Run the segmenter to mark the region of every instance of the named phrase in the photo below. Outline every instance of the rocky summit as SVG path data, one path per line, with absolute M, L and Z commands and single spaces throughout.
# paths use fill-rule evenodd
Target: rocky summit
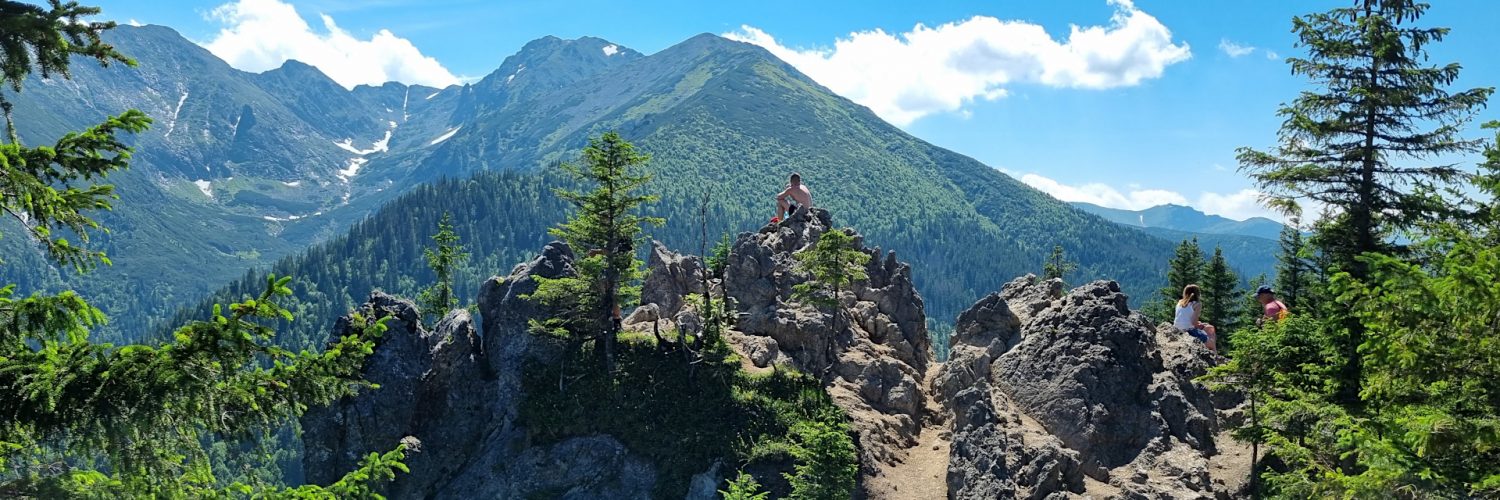
M 922 297 L 913 288 L 911 267 L 893 253 L 867 246 L 851 229 L 838 229 L 825 210 L 803 211 L 734 240 L 721 275 L 712 274 L 700 257 L 676 253 L 657 242 L 649 253 L 641 304 L 624 321 L 624 330 L 661 337 L 696 334 L 704 327 L 701 295 L 727 298 L 736 316 L 724 340 L 741 358 L 742 370 L 757 374 L 787 369 L 812 375 L 847 417 L 859 460 L 859 498 L 1239 498 L 1248 471 L 1249 455 L 1221 431 L 1220 417 L 1236 402 L 1194 380 L 1214 364 L 1207 349 L 1169 327 L 1154 325 L 1130 308 L 1117 283 L 1099 280 L 1067 291 L 1061 281 L 1024 276 L 981 299 L 957 318 L 949 360 L 933 360 Z M 535 258 L 483 283 L 478 304 L 482 335 L 464 310 L 450 312 L 429 331 L 412 303 L 377 292 L 371 295 L 361 314 L 390 317 L 388 330 L 366 368 L 368 379 L 381 387 L 306 414 L 304 467 L 309 481 L 327 483 L 368 454 L 402 440 L 420 450 L 408 460 L 410 468 L 386 489 L 393 498 L 658 498 L 661 467 L 613 436 L 599 433 L 534 443 L 518 415 L 525 369 L 563 360 L 564 344 L 530 333 L 528 320 L 546 317 L 552 312 L 525 299 L 536 287 L 535 279 L 574 275 L 574 252 L 563 243 L 548 244 Z M 793 287 L 808 280 L 793 258 L 829 231 L 850 231 L 858 250 L 872 257 L 866 265 L 867 279 L 838 296 L 838 307 L 812 308 L 793 299 Z M 741 465 L 719 461 L 697 464 L 686 498 L 714 498 Z M 762 483 L 776 483 L 775 474 L 756 473 Z

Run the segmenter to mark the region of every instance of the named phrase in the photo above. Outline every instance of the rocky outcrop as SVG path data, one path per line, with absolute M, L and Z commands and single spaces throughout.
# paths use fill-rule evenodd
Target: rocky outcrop
M 701 257 L 679 254 L 671 251 L 659 241 L 653 241 L 647 264 L 649 271 L 642 287 L 641 304 L 654 304 L 660 317 L 669 318 L 675 317 L 682 309 L 686 295 L 703 293 L 703 275 L 705 271 Z
M 1115 282 L 1099 281 L 1065 291 L 1062 282 L 1026 276 L 979 300 L 958 318 L 947 363 L 932 361 L 923 304 L 913 285 L 910 267 L 851 233 L 859 250 L 869 255 L 866 280 L 843 292 L 836 307 L 817 308 L 792 299 L 793 287 L 809 279 L 794 266 L 796 256 L 833 228 L 828 212 L 812 209 L 736 238 L 723 276 L 707 280 L 707 293 L 729 299 L 738 314 L 725 338 L 751 371 L 791 367 L 820 378 L 833 401 L 848 413 L 859 451 L 865 498 L 942 497 L 962 499 L 1023 498 L 1231 498 L 1247 465 L 1220 455 L 1220 424 L 1214 409 L 1235 406 L 1233 395 L 1213 395 L 1195 381 L 1214 361 L 1204 347 L 1170 327 L 1158 328 L 1127 308 L 1127 299 Z M 361 309 L 363 316 L 388 318 L 388 329 L 365 367 L 365 376 L 381 387 L 309 412 L 302 419 L 305 442 L 304 470 L 310 482 L 327 484 L 354 467 L 362 456 L 407 442 L 421 449 L 406 460 L 412 472 L 400 475 L 382 491 L 394 498 L 652 498 L 657 481 L 657 467 L 609 435 L 586 435 L 548 443 L 532 443 L 519 414 L 526 365 L 558 362 L 563 346 L 529 331 L 529 322 L 553 313 L 525 297 L 537 289 L 536 277 L 556 278 L 574 274 L 574 253 L 563 243 L 551 243 L 535 258 L 482 284 L 477 309 L 483 321 L 482 337 L 468 311 L 453 311 L 428 330 L 412 303 L 376 292 Z M 705 293 L 703 262 L 654 243 L 640 307 L 623 323 L 632 330 L 697 333 L 704 323 L 691 294 Z M 707 463 L 688 483 L 687 498 L 712 498 L 740 463 Z M 348 331 L 347 317 L 332 333 Z
M 421 326 L 419 313 L 413 303 L 375 291 L 360 311 L 373 318 L 388 317 L 386 330 L 366 366 L 366 379 L 380 388 L 324 407 L 311 408 L 303 417 L 305 455 L 304 468 L 309 483 L 328 484 L 356 467 L 366 453 L 390 450 L 405 436 L 417 437 L 425 449 L 464 454 L 473 452 L 474 442 L 465 434 L 470 422 L 484 421 L 491 411 L 488 400 L 473 395 L 472 386 L 483 381 L 479 342 L 468 312 L 455 309 L 430 332 Z M 455 469 L 433 453 L 414 453 L 406 461 L 412 469 L 425 471 L 424 481 L 406 481 L 393 485 L 390 492 L 398 498 L 428 492 L 428 484 L 441 482 L 452 475 Z M 335 328 L 335 337 L 348 334 L 349 318 L 342 318 Z
M 478 304 L 485 331 L 481 340 L 468 313 L 459 309 L 448 314 L 430 331 L 421 326 L 417 310 L 411 303 L 376 291 L 360 312 L 371 317 L 389 317 L 388 327 L 364 369 L 365 377 L 381 387 L 307 412 L 301 420 L 306 451 L 302 465 L 310 483 L 327 484 L 355 467 L 359 458 L 371 452 L 389 450 L 404 438 L 421 448 L 405 460 L 411 472 L 400 475 L 384 489 L 391 498 L 526 498 L 535 494 L 574 499 L 649 499 L 656 482 L 655 466 L 629 451 L 613 437 L 601 435 L 574 438 L 544 445 L 532 445 L 517 418 L 522 394 L 522 368 L 530 361 L 552 362 L 559 348 L 527 332 L 529 319 L 544 317 L 550 312 L 524 297 L 536 290 L 535 276 L 554 278 L 573 274 L 573 253 L 564 243 L 551 243 L 535 259 L 517 266 L 508 276 L 490 278 L 481 288 Z M 346 317 L 333 332 L 338 336 L 348 329 Z
M 866 269 L 869 279 L 840 296 L 839 320 L 835 323 L 830 312 L 813 308 L 792 299 L 792 287 L 809 279 L 795 269 L 793 255 L 809 246 L 833 226 L 828 212 L 820 209 L 798 212 L 784 221 L 767 225 L 758 232 L 739 235 L 731 250 L 723 286 L 740 313 L 729 340 L 759 366 L 782 360 L 803 371 L 824 377 L 827 389 L 834 401 L 850 414 L 867 475 L 877 473 L 880 467 L 896 463 L 902 449 L 912 446 L 922 421 L 925 396 L 921 384 L 931 359 L 923 304 L 912 283 L 910 266 L 895 259 L 894 252 L 882 255 L 881 250 L 864 248 L 861 236 L 855 235 L 856 245 L 871 257 Z
M 948 478 L 951 498 L 1041 497 L 1058 492 L 1100 494 L 1132 498 L 1212 498 L 1214 486 L 1208 472 L 1218 426 L 1210 392 L 1192 379 L 1204 373 L 1213 361 L 1207 350 L 1171 329 L 1161 330 L 1127 308 L 1127 299 L 1114 282 L 1093 282 L 1063 294 L 1061 282 L 1028 276 L 1007 284 L 1000 293 L 983 298 L 959 318 L 948 363 L 933 379 L 936 395 L 955 416 Z

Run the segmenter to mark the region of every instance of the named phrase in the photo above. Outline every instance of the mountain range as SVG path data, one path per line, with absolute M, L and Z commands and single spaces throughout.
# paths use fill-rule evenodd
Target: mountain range
M 1275 252 L 1278 248 L 1280 235 L 1288 226 L 1264 217 L 1254 217 L 1243 220 L 1236 220 L 1221 216 L 1207 214 L 1191 207 L 1171 204 L 1160 205 L 1141 210 L 1129 210 L 1104 207 L 1084 202 L 1072 202 L 1073 206 L 1119 224 L 1135 227 L 1151 235 L 1175 242 L 1196 239 L 1207 254 L 1214 248 L 1220 247 L 1245 284 L 1259 275 L 1269 279 L 1274 277 L 1276 262 Z
M 1243 220 L 1236 220 L 1216 215 L 1207 214 L 1191 207 L 1172 204 L 1164 204 L 1141 210 L 1131 210 L 1110 208 L 1084 202 L 1072 202 L 1073 206 L 1116 223 L 1145 228 L 1160 228 L 1191 233 L 1247 236 L 1271 240 L 1277 240 L 1286 226 L 1273 220 L 1263 217 L 1253 217 Z
M 1081 266 L 1071 281 L 1108 277 L 1141 294 L 1160 285 L 1172 242 L 1063 203 L 971 158 L 926 143 L 889 124 L 864 107 L 836 95 L 759 47 L 704 33 L 649 56 L 599 38 L 534 40 L 477 83 L 440 89 L 392 83 L 344 89 L 312 67 L 294 61 L 262 74 L 238 71 L 167 27 L 116 28 L 106 38 L 140 67 L 76 65 L 71 80 L 31 78 L 14 102 L 23 142 L 40 144 L 129 108 L 142 109 L 156 120 L 150 131 L 133 138 L 139 152 L 130 170 L 110 177 L 122 197 L 101 220 L 114 231 L 95 240 L 116 262 L 83 279 L 69 270 L 52 268 L 20 237 L 0 239 L 8 264 L 0 267 L 0 281 L 19 283 L 22 291 L 68 287 L 81 291 L 114 318 L 111 333 L 132 337 L 155 328 L 185 304 L 194 303 L 237 277 L 248 279 L 279 260 L 278 268 L 339 275 L 377 263 L 390 269 L 367 284 L 391 290 L 411 289 L 424 271 L 419 249 L 439 214 L 411 204 L 438 198 L 475 242 L 476 262 L 513 261 L 514 252 L 535 250 L 536 229 L 563 220 L 564 210 L 539 210 L 550 186 L 562 185 L 554 165 L 574 159 L 589 137 L 613 129 L 651 155 L 652 191 L 663 196 L 649 211 L 670 221 L 651 235 L 672 247 L 697 248 L 702 237 L 754 230 L 774 213 L 772 198 L 793 170 L 808 180 L 818 204 L 912 263 L 930 315 L 946 322 L 981 294 L 1018 275 L 1040 270 L 1043 257 L 1058 244 Z M 407 198 L 401 195 L 443 179 L 474 188 Z M 388 224 L 339 237 L 367 218 Z M 330 269 L 304 268 L 318 251 Z M 483 224 L 515 216 L 528 217 L 527 224 Z M 403 248 L 387 256 L 370 254 L 369 248 Z M 506 175 L 465 180 L 483 172 L 512 172 Z M 351 288 L 341 293 L 358 298 L 369 290 Z

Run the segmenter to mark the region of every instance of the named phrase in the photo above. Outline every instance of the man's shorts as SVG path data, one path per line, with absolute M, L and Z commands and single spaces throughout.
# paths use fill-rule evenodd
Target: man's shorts
M 1209 338 L 1206 332 L 1201 329 L 1193 328 L 1185 330 L 1188 334 L 1203 343 L 1208 343 Z

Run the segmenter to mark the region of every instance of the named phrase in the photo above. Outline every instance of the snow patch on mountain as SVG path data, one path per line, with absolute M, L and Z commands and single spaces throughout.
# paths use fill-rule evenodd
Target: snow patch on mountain
M 368 162 L 368 159 L 361 157 L 356 157 L 348 160 L 347 167 L 337 172 L 338 177 L 346 182 L 351 178 L 355 176 L 363 165 Z
M 202 191 L 202 195 L 210 200 L 213 200 L 213 182 L 209 182 L 206 180 L 199 179 L 197 180 L 193 180 L 193 185 L 198 186 L 198 191 Z
M 463 126 L 459 126 L 450 129 L 443 134 L 429 142 L 429 145 L 436 145 L 450 138 L 458 132 Z
M 602 48 L 603 53 L 606 57 L 616 55 L 619 51 L 618 47 L 612 44 Z
M 274 222 L 285 222 L 294 221 L 310 217 L 322 215 L 322 210 L 308 215 L 290 215 L 286 217 L 278 217 L 268 215 L 262 216 L 262 219 Z
M 175 128 L 175 124 L 182 108 L 189 94 L 188 92 L 184 91 L 172 112 L 167 124 L 167 130 L 164 135 L 164 137 L 170 137 Z
M 285 181 L 282 181 L 282 184 L 288 187 L 300 187 L 302 181 L 298 180 L 299 181 L 293 181 L 289 182 Z
M 343 149 L 357 155 L 366 155 L 381 152 L 385 152 L 389 150 L 389 142 L 395 129 L 399 125 L 394 121 L 389 121 L 389 128 L 385 133 L 382 139 L 373 142 L 371 149 L 360 149 L 354 146 L 352 138 L 346 138 L 341 141 L 335 141 L 334 144 Z

